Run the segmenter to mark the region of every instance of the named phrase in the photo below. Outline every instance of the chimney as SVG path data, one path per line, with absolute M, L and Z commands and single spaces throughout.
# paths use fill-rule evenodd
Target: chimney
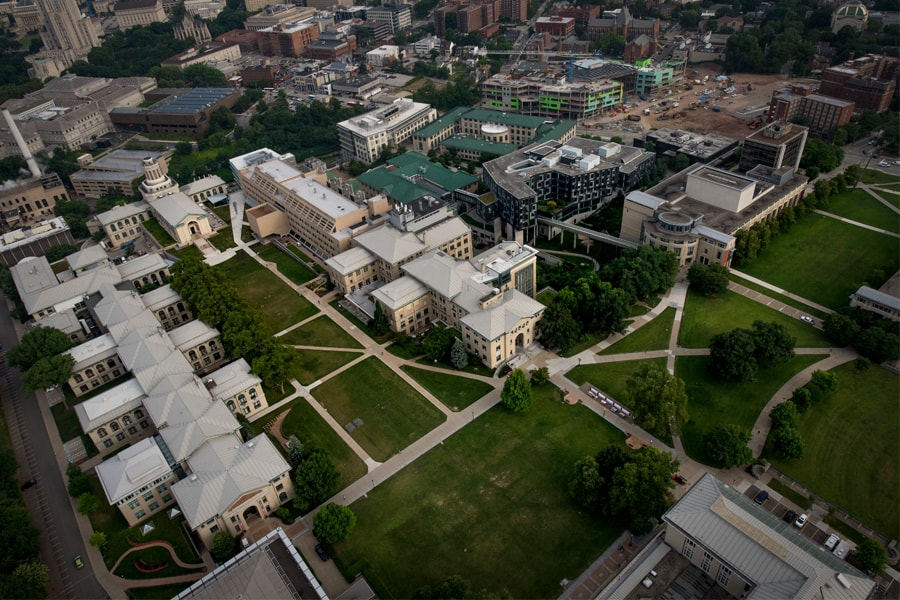
M 26 162 L 33 177 L 40 178 L 42 174 L 36 161 L 28 148 L 26 143 L 12 117 L 8 109 L 3 109 L 3 115 L 21 152 L 23 157 Z

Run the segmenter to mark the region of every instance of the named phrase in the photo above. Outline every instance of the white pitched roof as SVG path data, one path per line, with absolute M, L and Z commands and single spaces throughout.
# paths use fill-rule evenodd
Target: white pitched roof
M 101 289 L 102 298 L 93 308 L 94 313 L 100 322 L 108 328 L 124 322 L 128 322 L 147 311 L 136 291 L 123 291 L 117 290 L 111 286 Z
M 201 218 L 207 218 L 207 214 L 203 209 L 199 207 L 182 192 L 172 192 L 174 193 L 164 195 L 156 199 L 150 200 L 151 209 L 159 218 L 167 223 L 172 227 L 176 227 L 186 220 L 192 217 Z
M 395 264 L 420 252 L 426 250 L 427 246 L 420 241 L 413 233 L 401 232 L 391 226 L 385 225 L 356 236 L 355 240 L 358 244 L 390 264 Z
M 149 310 L 154 311 L 167 306 L 182 299 L 180 295 L 172 288 L 170 284 L 167 284 L 140 295 L 141 300 Z
M 210 175 L 194 181 L 185 185 L 181 186 L 180 190 L 188 196 L 226 184 L 218 175 Z
M 210 327 L 205 323 L 199 320 L 193 320 L 182 325 L 168 332 L 168 335 L 173 344 L 182 352 L 200 344 L 214 339 L 219 336 L 218 330 Z
M 82 301 L 84 297 L 95 293 L 104 285 L 115 285 L 122 281 L 121 275 L 111 263 L 83 272 L 78 276 L 60 284 L 45 257 L 28 257 L 10 269 L 13 279 L 27 312 L 31 314 L 53 307 L 58 311 L 67 309 Z
M 476 269 L 469 262 L 459 260 L 441 251 L 434 250 L 426 255 L 405 264 L 402 269 L 444 297 L 452 299 L 462 291 L 464 285 L 480 286 L 481 290 L 485 293 L 489 292 L 491 288 L 482 284 L 477 284 L 472 278 L 476 273 Z
M 419 232 L 422 240 L 427 247 L 436 248 L 470 232 L 468 225 L 459 217 L 455 217 L 443 221 L 434 226 Z
M 194 461 L 193 455 L 199 449 L 206 447 L 209 443 L 222 436 L 229 437 L 241 427 L 228 408 L 220 400 L 207 405 L 207 410 L 194 420 L 179 424 L 168 426 L 158 431 L 168 447 L 175 461 L 189 459 L 192 466 Z
M 87 268 L 91 266 L 104 261 L 108 261 L 108 256 L 105 250 L 99 245 L 94 245 L 78 251 L 71 254 L 66 257 L 67 262 L 72 270 L 76 271 Z
M 115 206 L 111 209 L 97 215 L 96 218 L 101 225 L 104 226 L 122 219 L 140 214 L 149 211 L 149 206 L 146 202 L 141 201 L 137 202 Z
M 428 288 L 413 277 L 401 277 L 373 291 L 371 295 L 385 306 L 392 310 L 395 310 L 410 303 L 414 300 L 428 294 Z
M 163 361 L 175 351 L 175 347 L 160 326 L 159 328 L 132 330 L 120 339 L 118 345 L 118 354 L 125 366 L 132 371 L 138 371 Z
M 74 360 L 76 366 L 84 361 L 97 359 L 95 358 L 110 356 L 115 353 L 116 344 L 114 339 L 109 333 L 104 335 L 88 340 L 66 351 Z
M 98 465 L 95 470 L 110 504 L 115 504 L 121 499 L 138 489 L 171 471 L 162 452 L 158 446 L 154 437 L 150 437 L 139 441 Z
M 170 377 L 176 375 L 192 373 L 192 369 L 190 364 L 182 354 L 178 352 L 174 352 L 161 362 L 158 363 L 145 365 L 139 370 L 134 371 L 134 375 L 145 390 L 151 390 L 161 382 Z
M 461 318 L 460 321 L 488 340 L 495 340 L 501 335 L 510 331 L 524 318 L 538 316 L 545 308 L 543 304 L 516 290 L 508 290 L 501 301 L 481 311 L 471 313 Z
M 158 272 L 171 266 L 174 262 L 164 258 L 159 254 L 151 253 L 127 261 L 117 266 L 123 280 L 132 280 L 146 274 Z
M 172 490 L 189 524 L 194 528 L 211 518 L 226 512 L 242 495 L 268 486 L 270 481 L 291 468 L 265 434 L 261 434 L 244 444 L 235 436 L 224 436 L 210 441 L 195 452 L 190 461 L 192 474 L 172 486 Z
M 835 600 L 866 598 L 875 584 L 849 564 L 828 552 L 774 515 L 757 507 L 749 498 L 707 473 L 663 516 L 663 520 L 707 548 L 731 568 L 754 583 L 754 587 L 746 598 L 820 598 Z M 838 574 L 850 584 L 847 588 L 835 578 Z
M 76 405 L 74 409 L 83 430 L 87 432 L 103 424 L 140 406 L 144 391 L 135 379 L 130 379 L 102 393 Z
M 45 317 L 40 320 L 40 326 L 56 328 L 64 333 L 69 334 L 82 329 L 79 321 L 73 309 L 68 309 L 63 311 L 51 314 Z
M 207 382 L 212 382 L 209 388 L 209 392 L 214 398 L 221 399 L 229 398 L 240 392 L 248 389 L 253 386 L 261 383 L 261 379 L 250 372 L 250 366 L 245 359 L 240 358 L 220 368 L 206 376 Z
M 375 262 L 375 256 L 370 252 L 364 248 L 356 246 L 334 256 L 324 262 L 338 273 L 342 275 L 346 275 Z

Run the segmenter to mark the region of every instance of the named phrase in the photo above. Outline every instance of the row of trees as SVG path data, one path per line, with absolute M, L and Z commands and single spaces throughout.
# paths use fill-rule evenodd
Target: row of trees
M 635 452 L 626 451 L 621 445 L 608 445 L 595 456 L 587 456 L 577 461 L 573 467 L 568 486 L 570 495 L 580 507 L 623 522 L 628 529 L 637 535 L 652 530 L 654 519 L 658 519 L 673 502 L 672 487 L 672 477 L 680 463 L 669 454 L 652 447 L 645 447 Z
M 0 529 L 0 543 L 4 551 L 0 554 L 0 598 L 46 598 L 46 587 L 49 582 L 49 572 L 47 566 L 39 561 L 39 548 L 38 531 L 32 524 L 30 516 L 23 501 L 16 476 L 18 467 L 14 453 L 8 449 L 0 451 L 0 521 L 3 525 Z
M 633 411 L 636 424 L 657 437 L 667 438 L 670 433 L 674 434 L 688 419 L 688 398 L 683 380 L 670 374 L 665 370 L 655 365 L 645 365 L 627 380 L 627 394 L 630 406 Z
M 297 356 L 293 349 L 274 341 L 262 317 L 241 299 L 231 283 L 227 281 L 223 274 L 197 259 L 186 259 L 178 262 L 172 268 L 172 286 L 190 306 L 195 316 L 221 332 L 226 354 L 232 358 L 243 357 L 251 364 L 252 369 L 267 385 L 283 388 L 285 382 L 289 380 L 296 366 Z
M 770 368 L 793 359 L 796 340 L 784 325 L 774 322 L 765 322 L 757 320 L 753 322 L 751 330 L 739 328 L 713 336 L 710 346 L 710 370 L 720 377 L 737 381 L 746 381 L 754 379 L 758 368 Z
M 663 249 L 645 246 L 635 249 L 625 250 L 622 255 L 605 265 L 602 271 L 586 273 L 562 289 L 547 308 L 537 326 L 544 345 L 551 348 L 557 348 L 564 352 L 570 348 L 584 335 L 599 333 L 612 333 L 624 331 L 629 305 L 638 300 L 645 300 L 670 288 L 673 284 L 678 268 L 677 257 Z
M 827 315 L 823 320 L 823 329 L 827 338 L 837 346 L 852 345 L 862 356 L 878 364 L 886 361 L 897 360 L 900 355 L 900 324 L 859 308 L 854 308 Z

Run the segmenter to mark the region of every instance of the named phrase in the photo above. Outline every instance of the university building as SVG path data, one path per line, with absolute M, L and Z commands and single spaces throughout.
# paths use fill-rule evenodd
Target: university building
M 395 148 L 410 138 L 415 131 L 437 119 L 437 111 L 428 104 L 420 103 L 407 99 L 398 99 L 388 106 L 342 122 L 337 125 L 343 161 L 357 161 L 367 165 L 375 162 L 385 148 Z
M 622 104 L 623 96 L 623 86 L 621 82 L 611 80 L 588 82 L 567 83 L 558 79 L 550 81 L 545 78 L 532 78 L 512 79 L 508 75 L 496 74 L 481 83 L 482 105 L 487 108 L 503 111 L 582 122 L 586 119 L 598 116 L 605 111 Z

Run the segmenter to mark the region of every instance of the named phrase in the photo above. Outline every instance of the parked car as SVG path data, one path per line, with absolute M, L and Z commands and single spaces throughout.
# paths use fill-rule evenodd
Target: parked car
M 81 569 L 84 567 L 84 563 L 82 558 L 81 555 L 76 555 L 73 560 L 74 564 L 77 569 Z
M 36 480 L 32 478 L 24 482 L 20 487 L 21 490 L 26 490 L 36 485 Z
M 683 475 L 675 473 L 672 477 L 673 481 L 674 481 L 681 485 L 685 485 L 687 484 L 687 480 Z
M 328 561 L 330 558 L 327 552 L 324 547 L 320 544 L 316 544 L 315 549 L 314 547 L 316 553 L 323 562 Z
M 788 510 L 783 517 L 783 520 L 787 523 L 791 523 L 795 520 L 797 516 L 796 512 L 792 510 Z
M 824 544 L 824 546 L 827 550 L 832 551 L 834 550 L 840 541 L 839 537 L 833 534 L 828 537 L 828 538 Z
M 808 519 L 808 515 L 804 513 L 800 514 L 794 522 L 794 526 L 802 529 L 805 525 Z
M 761 505 L 767 500 L 769 496 L 769 492 L 765 490 L 761 491 L 755 496 L 754 501 L 756 504 Z
M 802 315 L 799 317 L 802 322 L 813 325 L 812 324 L 816 323 L 812 317 L 806 315 Z

